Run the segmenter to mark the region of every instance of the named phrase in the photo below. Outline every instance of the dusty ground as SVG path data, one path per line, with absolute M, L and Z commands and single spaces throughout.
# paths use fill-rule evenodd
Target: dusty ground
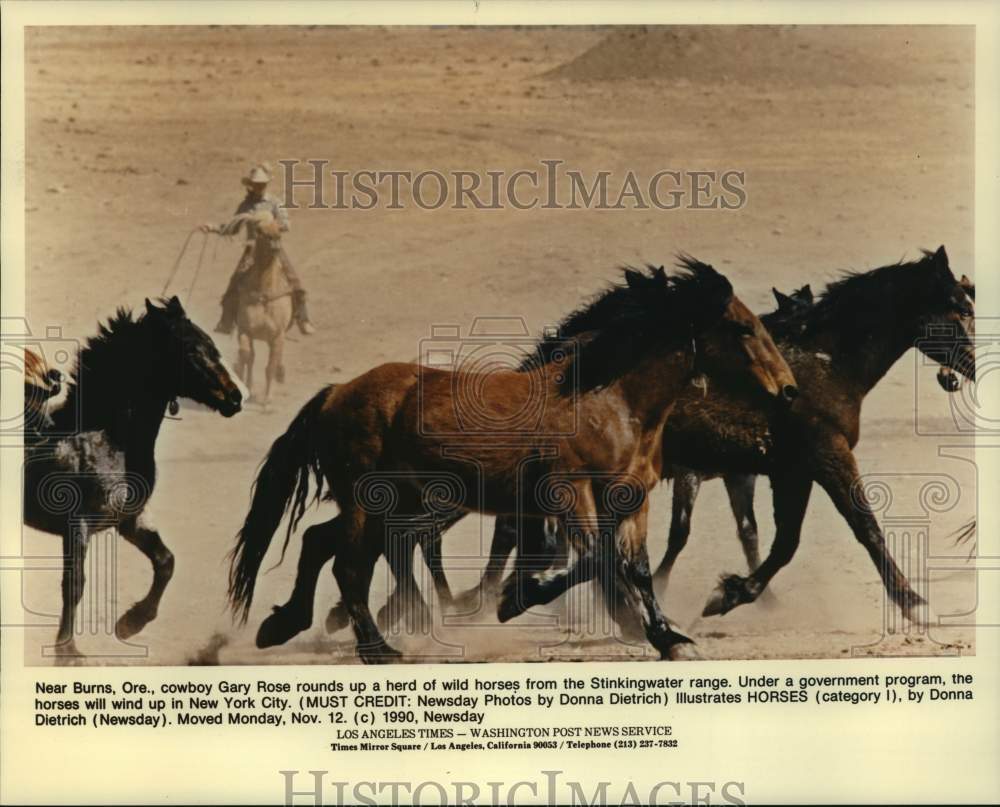
M 257 652 L 251 636 L 270 606 L 287 598 L 294 561 L 261 578 L 249 629 L 234 630 L 224 610 L 225 555 L 245 512 L 254 467 L 296 409 L 326 381 L 343 381 L 383 360 L 413 358 L 433 323 L 470 323 L 476 315 L 521 315 L 533 333 L 556 320 L 628 262 L 666 262 L 681 249 L 713 263 L 730 276 L 743 299 L 760 312 L 772 308 L 770 289 L 823 284 L 840 268 L 871 268 L 946 243 L 954 268 L 972 275 L 972 34 L 931 29 L 692 31 L 515 30 L 151 29 L 34 29 L 27 41 L 27 307 L 36 332 L 58 324 L 66 336 L 82 339 L 119 305 L 136 306 L 160 291 L 187 233 L 200 222 L 225 219 L 243 195 L 238 178 L 254 160 L 324 159 L 341 169 L 518 170 L 555 157 L 582 171 L 745 170 L 748 204 L 740 211 L 293 210 L 288 249 L 306 280 L 320 336 L 294 339 L 287 351 L 288 379 L 268 413 L 252 407 L 231 421 L 193 410 L 165 424 L 158 446 L 159 480 L 153 505 L 157 525 L 177 556 L 177 571 L 157 619 L 138 638 L 153 664 L 352 662 L 346 634 L 327 638 L 321 617 L 337 595 L 331 575 L 323 574 L 314 628 L 283 648 Z M 813 495 L 798 556 L 775 580 L 776 608 L 745 607 L 721 619 L 695 620 L 719 572 L 744 567 L 721 483 L 703 488 L 691 543 L 678 566 L 665 608 L 711 658 L 844 657 L 882 635 L 882 591 L 875 569 L 821 491 Z M 967 462 L 938 458 L 938 438 L 914 435 L 914 399 L 925 422 L 946 424 L 950 402 L 910 352 L 866 401 L 858 457 L 864 472 L 949 474 L 965 489 L 955 510 L 930 516 L 931 553 L 965 556 L 946 536 L 973 512 L 975 476 Z M 400 647 L 468 659 L 587 658 L 620 651 L 616 645 L 528 614 L 518 625 L 436 626 L 437 644 L 393 637 Z M 188 307 L 195 320 L 210 328 L 238 246 L 210 245 Z M 469 518 L 445 539 L 454 586 L 472 583 L 492 520 Z M 44 627 L 29 632 L 28 658 L 40 661 L 59 607 L 57 574 L 28 574 L 24 600 Z M 897 635 L 878 648 L 892 653 L 972 650 L 972 630 L 948 627 L 927 638 Z M 933 576 L 932 602 L 941 614 L 964 612 L 974 605 L 974 577 L 966 572 Z M 125 608 L 149 585 L 149 566 L 131 547 L 119 545 L 118 604 Z M 658 558 L 664 546 L 670 496 L 654 496 L 650 554 Z M 98 622 L 85 615 L 80 647 L 96 653 L 109 645 Z M 54 555 L 58 539 L 26 530 L 27 554 Z M 757 511 L 766 545 L 772 532 L 769 492 L 760 482 Z M 185 294 L 193 278 L 196 240 L 171 291 Z M 372 604 L 382 604 L 387 572 L 379 565 Z M 113 653 L 93 663 L 128 661 Z

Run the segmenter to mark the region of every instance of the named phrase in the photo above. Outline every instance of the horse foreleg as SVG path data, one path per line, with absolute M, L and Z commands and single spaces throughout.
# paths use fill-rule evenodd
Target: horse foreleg
M 474 609 L 478 611 L 481 603 L 495 600 L 501 590 L 501 579 L 509 557 L 517 547 L 518 539 L 517 518 L 512 516 L 497 516 L 495 523 L 495 527 L 491 543 L 488 561 L 478 584 L 456 596 L 454 601 L 456 610 L 467 611 Z
M 293 591 L 288 601 L 283 606 L 275 606 L 272 613 L 262 622 L 256 637 L 256 646 L 262 648 L 282 644 L 311 626 L 316 588 L 320 571 L 324 564 L 332 558 L 340 546 L 340 536 L 344 523 L 343 517 L 339 515 L 329 521 L 308 527 L 303 533 L 302 546 Z
M 925 627 L 936 624 L 936 619 L 926 601 L 914 591 L 890 554 L 878 523 L 867 500 L 855 459 L 845 439 L 840 435 L 822 450 L 816 470 L 816 480 L 826 491 L 840 513 L 850 526 L 857 540 L 867 551 L 881 578 L 888 597 L 899 606 L 905 618 L 917 625 Z
M 143 599 L 133 604 L 116 622 L 116 636 L 121 639 L 127 639 L 140 631 L 157 616 L 158 607 L 163 594 L 174 572 L 174 555 L 164 544 L 156 531 L 139 525 L 136 519 L 131 519 L 120 525 L 119 530 L 123 538 L 142 552 L 151 562 L 153 569 L 153 580 L 148 593 Z
M 754 511 L 754 498 L 757 476 L 751 474 L 731 474 L 723 476 L 732 512 L 737 525 L 738 535 L 750 573 L 760 566 L 758 529 Z M 777 600 L 769 588 L 765 588 L 761 594 L 760 601 L 765 604 L 772 604 Z
M 796 468 L 774 474 L 771 479 L 773 493 L 776 534 L 768 556 L 761 565 L 747 577 L 732 575 L 723 576 L 716 590 L 709 599 L 703 611 L 703 616 L 723 614 L 742 604 L 754 601 L 766 587 L 775 574 L 792 559 L 798 547 L 802 525 L 812 486 L 809 469 Z
M 573 483 L 576 490 L 574 509 L 571 515 L 574 530 L 578 533 L 574 541 L 580 556 L 577 562 L 568 568 L 551 569 L 551 543 L 546 540 L 543 520 L 522 518 L 520 522 L 520 536 L 518 560 L 514 570 L 504 583 L 497 609 L 498 621 L 505 622 L 534 606 L 550 602 L 570 588 L 592 578 L 595 571 L 595 552 L 599 547 L 597 516 L 593 491 L 588 479 Z M 532 574 L 527 574 L 531 568 L 537 570 Z
M 600 576 L 606 580 L 606 588 L 613 577 L 621 594 L 622 601 L 642 624 L 647 638 L 663 659 L 675 659 L 692 656 L 691 651 L 684 652 L 683 646 L 693 644 L 689 638 L 673 630 L 661 610 L 653 592 L 652 583 L 646 546 L 648 513 L 648 504 L 644 503 L 639 510 L 623 519 L 619 524 L 614 537 L 605 539 L 609 545 L 599 556 L 601 567 L 612 566 L 600 569 Z
M 253 374 L 254 352 L 253 339 L 247 332 L 239 332 L 238 343 L 237 373 L 249 391 L 249 400 L 253 400 Z
M 272 385 L 279 377 L 283 377 L 283 358 L 284 336 L 282 331 L 268 344 L 268 359 L 265 371 L 266 383 L 265 388 L 264 405 L 266 406 L 270 403 Z
M 68 526 L 62 537 L 63 558 L 62 591 L 62 610 L 54 650 L 56 655 L 64 659 L 81 656 L 76 647 L 74 639 L 75 613 L 84 591 L 86 555 L 89 543 L 89 535 L 87 527 L 82 524 Z
M 667 550 L 655 574 L 655 580 L 661 593 L 666 590 L 672 568 L 677 558 L 686 545 L 690 533 L 692 512 L 700 489 L 701 477 L 696 471 L 678 468 L 673 483 L 672 511 Z

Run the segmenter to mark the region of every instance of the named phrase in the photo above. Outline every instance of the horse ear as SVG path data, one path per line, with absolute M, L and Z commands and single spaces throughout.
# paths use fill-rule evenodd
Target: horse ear
M 807 304 L 812 305 L 814 301 L 813 293 L 810 284 L 806 284 L 800 289 L 799 294 L 800 299 Z
M 789 297 L 776 289 L 777 288 L 772 287 L 772 291 L 778 306 L 778 311 L 784 311 L 791 307 L 794 301 Z
M 640 288 L 644 277 L 641 273 L 631 269 L 626 268 L 624 271 L 624 277 L 629 288 L 634 289 Z
M 146 309 L 148 314 L 155 314 L 160 312 L 161 310 L 151 302 L 149 298 L 145 298 L 145 303 Z
M 933 255 L 936 264 L 948 267 L 948 257 L 944 245 L 941 245 Z
M 165 309 L 170 313 L 178 315 L 184 315 L 184 310 L 178 297 L 175 295 L 170 298 Z

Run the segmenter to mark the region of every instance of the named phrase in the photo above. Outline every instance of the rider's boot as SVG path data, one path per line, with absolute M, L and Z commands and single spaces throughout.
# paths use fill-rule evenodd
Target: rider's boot
M 311 335 L 315 333 L 316 329 L 309 320 L 306 304 L 306 293 L 304 289 L 298 289 L 292 294 L 294 311 L 293 315 L 301 333 L 304 335 Z
M 222 306 L 222 311 L 220 319 L 213 330 L 217 333 L 226 334 L 231 334 L 234 328 L 236 323 L 237 294 L 235 294 L 235 288 L 224 295 L 221 302 Z

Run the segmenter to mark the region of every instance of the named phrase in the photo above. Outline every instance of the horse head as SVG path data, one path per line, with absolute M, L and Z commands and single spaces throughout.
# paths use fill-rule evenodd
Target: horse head
M 920 322 L 925 336 L 916 342 L 918 349 L 941 366 L 938 375 L 938 383 L 948 392 L 957 391 L 962 384 L 954 372 L 975 382 L 974 324 L 975 308 L 975 286 L 964 274 L 961 279 L 956 279 L 950 268 L 945 248 L 941 246 L 933 253 L 925 253 L 925 259 L 917 264 L 921 271 L 919 282 L 914 284 L 916 293 L 920 296 L 921 310 Z
M 243 394 L 222 361 L 219 351 L 211 338 L 188 317 L 178 298 L 174 296 L 160 307 L 146 299 L 146 320 L 151 328 L 153 348 L 157 358 L 156 379 L 169 399 L 184 397 L 205 405 L 226 417 L 231 417 L 241 410 Z

